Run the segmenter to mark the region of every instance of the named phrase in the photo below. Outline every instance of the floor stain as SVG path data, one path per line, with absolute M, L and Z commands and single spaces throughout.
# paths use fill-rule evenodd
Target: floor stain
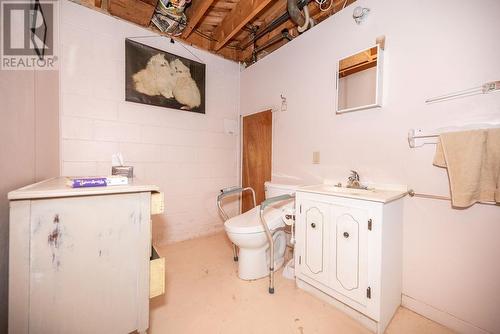
M 300 334 L 303 334 L 304 332 L 304 328 L 301 326 L 297 328 Z

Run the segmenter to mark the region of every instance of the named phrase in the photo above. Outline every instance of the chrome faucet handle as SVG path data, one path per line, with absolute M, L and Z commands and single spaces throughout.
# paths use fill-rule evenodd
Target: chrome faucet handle
M 351 174 L 348 179 L 352 181 L 360 181 L 360 177 L 358 172 L 354 170 L 351 170 Z

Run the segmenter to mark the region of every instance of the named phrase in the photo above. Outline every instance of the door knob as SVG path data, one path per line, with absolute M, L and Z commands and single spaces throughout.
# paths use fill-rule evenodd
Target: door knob
M 348 232 L 344 232 L 343 235 L 346 239 L 347 238 L 349 237 L 349 233 Z
M 316 224 L 315 223 L 311 223 L 311 227 L 314 228 L 316 227 Z

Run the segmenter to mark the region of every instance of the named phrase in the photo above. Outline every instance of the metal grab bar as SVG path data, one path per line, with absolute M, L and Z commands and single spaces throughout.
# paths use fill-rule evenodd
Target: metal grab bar
M 270 246 L 270 266 L 269 271 L 270 269 L 269 278 L 269 293 L 272 294 L 274 293 L 274 246 L 273 237 L 267 224 L 264 217 L 264 211 L 266 207 L 273 203 L 290 199 L 295 197 L 294 193 L 293 195 L 286 194 L 270 198 L 262 202 L 260 206 L 260 210 L 259 214 L 260 214 L 261 223 L 263 224 L 264 230 Z
M 217 204 L 218 210 L 225 222 L 230 218 L 229 217 L 226 212 L 222 209 L 221 202 L 224 197 L 237 194 L 242 193 L 249 190 L 252 194 L 253 204 L 254 208 L 256 205 L 256 198 L 254 189 L 250 187 L 241 188 L 243 187 L 233 186 L 235 187 L 231 187 L 225 188 L 220 190 L 220 194 L 217 197 Z M 237 247 L 233 242 L 233 260 L 238 262 L 238 256 Z

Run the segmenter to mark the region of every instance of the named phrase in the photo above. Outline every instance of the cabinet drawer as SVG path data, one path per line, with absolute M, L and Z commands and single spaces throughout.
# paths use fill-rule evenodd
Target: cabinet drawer
M 150 261 L 150 274 L 149 297 L 150 299 L 165 294 L 165 258 L 159 256 L 155 248 L 152 246 Z

